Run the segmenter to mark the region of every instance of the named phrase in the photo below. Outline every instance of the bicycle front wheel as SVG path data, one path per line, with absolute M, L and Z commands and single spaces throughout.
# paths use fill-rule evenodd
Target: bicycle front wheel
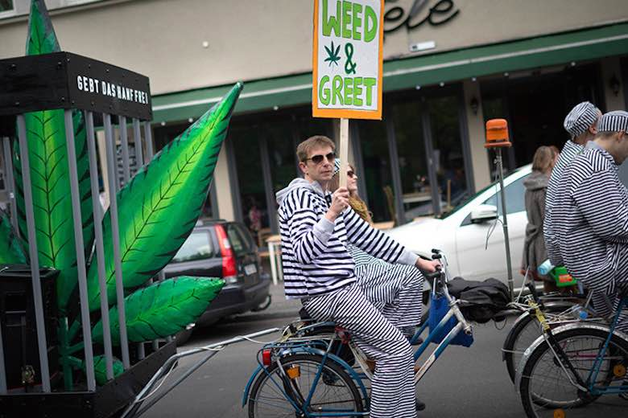
M 253 384 L 249 399 L 249 418 L 268 418 L 306 416 L 310 413 L 331 413 L 342 414 L 337 416 L 360 416 L 363 409 L 362 397 L 355 383 L 346 371 L 337 363 L 329 359 L 323 364 L 321 370 L 322 356 L 311 354 L 295 354 L 281 359 L 282 369 L 276 362 L 260 373 Z M 320 371 L 320 377 L 315 384 L 315 378 Z M 311 400 L 307 402 L 309 396 Z
M 564 417 L 567 409 L 569 418 L 580 418 L 611 416 L 620 416 L 625 414 L 626 402 L 617 396 L 605 396 L 603 401 L 591 403 L 599 397 L 580 390 L 570 382 L 576 380 L 570 368 L 565 365 L 565 372 L 548 343 L 544 341 L 530 355 L 522 370 L 522 378 L 519 386 L 521 399 L 527 416 L 531 418 L 547 418 Z M 586 382 L 594 366 L 595 360 L 608 335 L 607 331 L 590 328 L 574 328 L 555 334 L 556 342 L 567 356 L 575 372 Z M 599 388 L 607 388 L 621 385 L 626 376 L 625 369 L 628 364 L 628 341 L 613 335 L 602 362 L 595 381 L 595 386 Z
M 533 313 L 530 311 L 521 315 L 508 334 L 503 346 L 504 358 L 510 379 L 514 384 L 517 369 L 524 352 L 538 337 L 542 335 L 542 330 L 539 322 Z M 548 305 L 544 311 L 551 318 L 553 314 L 564 312 L 568 307 L 564 304 L 558 305 Z

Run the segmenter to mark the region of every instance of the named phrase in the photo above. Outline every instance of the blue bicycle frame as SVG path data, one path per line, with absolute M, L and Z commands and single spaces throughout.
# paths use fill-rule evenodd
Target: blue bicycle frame
M 623 297 L 611 324 L 609 333 L 602 348 L 598 352 L 593 368 L 592 368 L 586 381 L 588 385 L 589 390 L 592 395 L 619 394 L 628 392 L 628 376 L 622 385 L 618 386 L 601 388 L 594 385 L 596 381 L 613 334 L 617 325 L 622 310 L 628 308 L 628 297 Z

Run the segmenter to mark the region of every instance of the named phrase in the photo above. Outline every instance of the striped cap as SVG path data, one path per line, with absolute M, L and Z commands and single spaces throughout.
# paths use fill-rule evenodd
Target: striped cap
M 599 109 L 594 105 L 587 101 L 588 102 L 583 102 L 575 106 L 566 117 L 564 121 L 564 129 L 574 138 L 582 134 L 597 121 L 600 113 Z
M 338 158 L 336 158 L 334 162 L 334 170 L 333 175 L 336 175 L 340 170 L 340 159 Z
M 628 132 L 628 112 L 624 111 L 612 111 L 607 113 L 602 116 L 598 125 L 598 132 Z

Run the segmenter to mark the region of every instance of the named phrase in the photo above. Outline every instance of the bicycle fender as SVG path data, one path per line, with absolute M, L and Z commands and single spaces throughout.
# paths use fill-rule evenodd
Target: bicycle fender
M 510 341 L 513 337 L 509 331 L 509 333 L 505 341 L 504 342 L 502 349 L 502 361 L 506 361 L 506 347 L 510 345 Z M 518 316 L 518 317 L 513 324 L 511 328 L 511 330 L 515 328 L 517 324 L 524 320 L 526 318 L 530 316 L 530 313 L 531 312 L 527 311 Z
M 515 379 L 515 389 L 518 394 L 521 378 L 521 374 L 532 352 L 545 341 L 543 335 L 541 335 L 528 347 L 521 358 Z M 584 323 L 578 322 L 560 326 L 551 331 L 556 337 L 559 333 L 576 328 L 591 329 L 595 329 L 610 333 L 610 327 L 606 325 L 595 323 Z M 619 338 L 628 341 L 628 335 L 618 330 L 614 330 L 613 334 Z
M 260 373 L 263 369 L 263 366 L 259 365 L 257 367 L 249 379 L 245 387 L 242 399 L 242 407 L 244 408 L 246 405 L 248 401 L 249 394 L 251 386 L 255 379 Z

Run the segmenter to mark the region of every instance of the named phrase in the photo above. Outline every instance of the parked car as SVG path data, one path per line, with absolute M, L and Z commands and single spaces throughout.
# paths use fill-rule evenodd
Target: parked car
M 174 277 L 183 275 L 222 278 L 226 283 L 220 293 L 210 304 L 207 310 L 197 321 L 197 325 L 209 325 L 227 316 L 265 308 L 270 304 L 269 286 L 270 282 L 268 274 L 262 274 L 258 248 L 244 225 L 238 222 L 229 222 L 222 220 L 207 220 L 199 222 L 173 259 L 164 269 L 165 277 Z
M 449 262 L 449 269 L 452 274 L 470 280 L 483 280 L 487 278 L 495 278 L 507 284 L 507 268 L 503 229 L 497 218 L 502 216 L 502 209 L 499 182 L 495 182 L 474 195 L 442 217 L 415 221 L 388 231 L 390 235 L 409 249 L 422 256 L 430 257 L 432 248 L 439 248 L 445 253 Z M 531 165 L 526 165 L 516 170 L 503 179 L 506 193 L 507 216 L 513 278 L 517 290 L 523 282 L 523 276 L 519 273 L 521 263 L 527 218 L 524 199 L 525 193 L 524 181 L 531 172 Z

